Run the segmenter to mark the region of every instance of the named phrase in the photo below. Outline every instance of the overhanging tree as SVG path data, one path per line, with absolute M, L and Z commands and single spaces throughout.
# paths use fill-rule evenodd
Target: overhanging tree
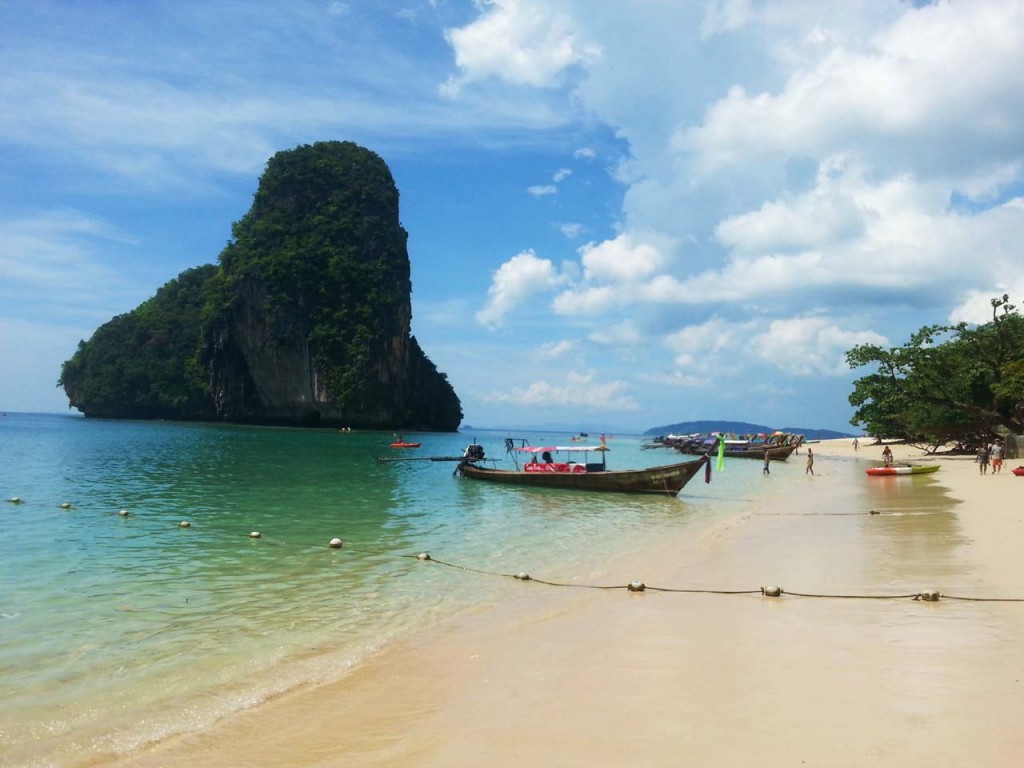
M 859 345 L 847 352 L 847 363 L 853 368 L 876 365 L 876 372 L 855 381 L 850 401 L 857 409 L 850 423 L 864 427 L 873 434 L 936 444 L 952 441 L 974 444 L 1001 429 L 1024 434 L 1024 320 L 1006 295 L 992 301 L 992 321 L 980 325 L 924 326 L 904 345 L 888 349 L 873 344 Z

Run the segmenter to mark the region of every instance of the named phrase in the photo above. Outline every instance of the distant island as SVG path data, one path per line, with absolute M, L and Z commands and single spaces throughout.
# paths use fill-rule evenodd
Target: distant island
M 456 431 L 462 419 L 461 403 L 450 383 L 426 356 L 411 333 L 411 284 L 406 232 L 399 223 L 399 194 L 387 165 L 378 155 L 353 143 L 332 141 L 306 145 L 274 154 L 260 180 L 250 211 L 231 228 L 233 237 L 214 264 L 186 270 L 139 307 L 102 325 L 62 366 L 60 380 L 72 406 L 90 417 L 229 421 L 237 423 Z
M 851 438 L 855 435 L 824 429 L 813 429 L 794 427 L 772 427 L 753 423 L 718 420 L 702 420 L 679 423 L 656 427 L 647 430 L 642 434 L 656 436 L 674 434 L 681 435 L 699 433 L 704 434 L 720 432 L 724 433 L 747 434 L 763 434 L 778 431 L 795 434 L 802 434 L 808 440 L 823 440 L 845 438 Z

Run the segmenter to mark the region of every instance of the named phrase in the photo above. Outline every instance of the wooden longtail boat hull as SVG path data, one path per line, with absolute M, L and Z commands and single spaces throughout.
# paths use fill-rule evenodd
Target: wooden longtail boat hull
M 765 448 L 761 447 L 724 449 L 724 458 L 763 459 Z M 796 444 L 778 447 L 768 448 L 771 461 L 785 461 L 797 448 Z M 699 446 L 681 446 L 677 449 L 683 453 L 693 455 L 701 455 L 708 449 L 712 457 L 717 457 L 717 448 L 713 447 L 709 449 Z
M 675 496 L 709 461 L 704 458 L 693 461 L 644 469 L 559 472 L 548 472 L 494 469 L 467 463 L 460 465 L 459 471 L 464 477 L 493 482 L 535 487 L 590 491 L 657 494 Z
M 876 477 L 913 475 L 934 473 L 939 470 L 939 465 L 918 466 L 905 466 L 877 467 L 869 468 L 865 470 L 868 475 Z

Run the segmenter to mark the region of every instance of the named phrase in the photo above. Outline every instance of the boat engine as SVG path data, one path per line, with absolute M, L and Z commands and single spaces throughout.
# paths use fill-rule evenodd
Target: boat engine
M 478 444 L 471 444 L 466 447 L 463 459 L 471 462 L 484 460 L 485 454 L 484 448 Z

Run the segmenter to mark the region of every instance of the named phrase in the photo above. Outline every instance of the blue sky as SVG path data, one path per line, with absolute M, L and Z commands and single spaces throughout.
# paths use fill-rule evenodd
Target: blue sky
M 267 159 L 277 151 L 320 140 L 352 140 L 379 153 L 395 175 L 413 271 L 413 334 L 460 394 L 467 423 L 479 427 L 550 423 L 632 431 L 695 418 L 849 430 L 851 381 L 843 353 L 857 343 L 901 344 L 922 324 L 986 320 L 991 297 L 1006 293 L 1024 303 L 1024 1 L 956 0 L 940 3 L 717 0 L 503 0 L 195 1 L 155 2 L 7 0 L 0 11 L 0 410 L 66 412 L 67 400 L 55 386 L 61 364 L 102 322 L 133 308 L 185 268 L 215 261 L 235 222 L 246 212 Z

